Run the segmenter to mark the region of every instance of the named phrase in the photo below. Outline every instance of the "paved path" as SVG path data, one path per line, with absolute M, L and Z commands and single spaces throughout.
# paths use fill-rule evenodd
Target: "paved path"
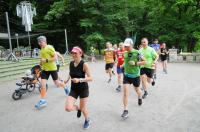
M 148 132 L 200 132 L 200 84 L 199 86 L 200 78 L 199 76 L 200 72 L 200 64 L 185 64 L 187 63 L 179 64 L 169 64 L 169 74 L 166 75 L 161 72 L 161 65 L 159 64 L 158 78 L 155 87 L 151 87 L 149 90 L 149 97 L 143 101 L 143 104 L 140 108 L 137 104 L 137 98 L 134 90 L 131 91 L 129 103 L 129 110 L 130 114 L 128 119 L 124 121 L 120 117 L 122 110 L 122 93 L 117 93 L 115 89 L 117 85 L 115 77 L 110 84 L 106 84 L 107 77 L 104 71 L 104 62 L 99 62 L 94 64 L 90 64 L 91 70 L 94 80 L 94 81 L 90 83 L 90 99 L 88 105 L 92 122 L 92 127 L 86 131 L 91 132 Z M 21 80 L 20 79 L 0 84 L 1 93 L 0 91 L 0 132 L 81 132 L 84 118 L 76 119 L 76 112 L 67 113 L 64 109 L 65 97 L 64 90 L 56 88 L 49 79 L 49 88 L 47 96 L 48 106 L 40 111 L 34 109 L 34 104 L 39 100 L 39 93 L 37 90 L 29 94 L 23 95 L 22 99 L 18 101 L 14 101 L 10 96 L 16 87 L 15 82 Z M 60 72 L 62 77 L 66 77 L 68 70 Z

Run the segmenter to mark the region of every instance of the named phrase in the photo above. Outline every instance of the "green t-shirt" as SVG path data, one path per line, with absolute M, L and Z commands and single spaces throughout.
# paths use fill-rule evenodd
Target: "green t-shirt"
M 140 66 L 136 65 L 137 66 L 133 65 L 130 65 L 129 62 L 130 61 L 138 62 L 141 58 L 141 56 L 142 56 L 138 50 L 132 49 L 131 51 L 127 52 L 124 53 L 124 73 L 126 77 L 134 78 L 140 76 Z
M 155 59 L 157 55 L 156 51 L 152 48 L 148 46 L 149 47 L 140 49 L 140 52 L 144 55 L 144 59 L 145 58 L 147 63 L 146 64 L 141 66 L 141 68 L 145 68 L 154 69 L 152 66 L 153 62 Z
M 50 45 L 46 45 L 45 47 L 41 49 L 40 53 L 40 57 L 44 59 L 48 59 L 53 57 L 55 54 L 55 49 Z M 55 61 L 51 61 L 47 62 L 43 62 L 42 65 L 42 70 L 47 71 L 56 71 L 57 69 Z

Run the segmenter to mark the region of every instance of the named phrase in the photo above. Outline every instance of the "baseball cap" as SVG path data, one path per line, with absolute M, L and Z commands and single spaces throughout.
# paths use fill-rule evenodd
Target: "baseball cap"
M 124 46 L 129 46 L 133 45 L 133 40 L 130 38 L 126 38 L 124 42 Z
M 44 41 L 46 42 L 46 37 L 44 36 L 40 36 L 36 39 L 39 41 L 43 40 Z
M 82 50 L 78 47 L 73 47 L 73 50 L 72 48 L 71 53 L 82 53 Z

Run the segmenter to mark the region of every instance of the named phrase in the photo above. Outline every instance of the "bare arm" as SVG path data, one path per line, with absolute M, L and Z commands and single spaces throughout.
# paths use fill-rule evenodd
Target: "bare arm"
M 68 83 L 71 78 L 69 74 L 67 80 L 64 81 L 65 84 Z
M 63 64 L 65 64 L 64 61 L 64 57 L 58 52 L 57 51 L 57 55 L 60 59 L 61 58 Z
M 145 65 L 146 63 L 146 59 L 142 56 L 141 55 L 140 61 L 136 62 L 136 65 Z
M 156 63 L 158 61 L 159 57 L 159 56 L 156 52 L 156 58 L 155 56 L 154 63 Z
M 90 71 L 88 64 L 84 63 L 83 68 L 84 72 L 85 70 L 86 76 L 85 78 L 86 82 L 91 81 L 92 81 L 92 79 Z
M 45 63 L 50 62 L 57 60 L 56 59 L 56 52 L 52 57 L 48 58 L 41 58 L 40 63 L 41 66 L 43 62 L 44 63 L 47 62 Z

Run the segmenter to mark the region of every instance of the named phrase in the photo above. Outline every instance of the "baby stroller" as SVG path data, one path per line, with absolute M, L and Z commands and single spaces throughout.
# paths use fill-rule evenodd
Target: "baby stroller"
M 22 81 L 20 83 L 16 83 L 16 84 L 18 87 L 14 92 L 12 95 L 12 98 L 15 100 L 19 100 L 22 96 L 24 94 L 28 92 L 31 92 L 35 90 L 35 88 L 39 88 L 38 89 L 40 93 L 41 87 L 41 83 L 39 79 L 40 79 L 41 75 L 41 69 L 40 65 L 36 65 L 32 67 L 31 70 L 27 70 L 26 74 L 27 75 L 22 77 Z

